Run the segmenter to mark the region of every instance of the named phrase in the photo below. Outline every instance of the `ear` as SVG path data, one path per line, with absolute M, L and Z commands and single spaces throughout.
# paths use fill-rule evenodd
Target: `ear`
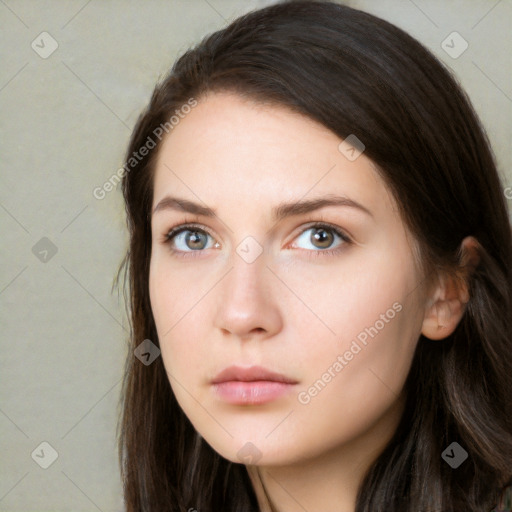
M 463 276 L 447 275 L 446 273 L 440 276 L 438 284 L 431 293 L 426 308 L 421 333 L 426 337 L 433 340 L 441 340 L 452 334 L 462 318 L 469 300 L 469 289 L 468 284 L 470 275 L 474 272 L 480 261 L 478 241 L 473 237 L 467 237 L 462 241 L 459 253 L 460 269 Z

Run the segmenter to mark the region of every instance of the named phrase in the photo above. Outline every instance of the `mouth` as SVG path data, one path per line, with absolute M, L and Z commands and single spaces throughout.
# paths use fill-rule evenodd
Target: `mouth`
M 266 403 L 272 401 L 289 393 L 298 382 L 284 375 L 269 370 L 259 366 L 248 367 L 230 366 L 218 374 L 211 382 L 214 393 L 221 400 L 234 405 L 254 405 Z

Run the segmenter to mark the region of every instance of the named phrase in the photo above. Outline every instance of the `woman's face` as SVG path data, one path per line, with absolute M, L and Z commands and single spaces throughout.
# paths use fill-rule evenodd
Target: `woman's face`
M 160 150 L 154 181 L 150 297 L 164 364 L 176 399 L 195 428 L 216 451 L 231 461 L 262 465 L 288 464 L 363 443 L 371 450 L 377 440 L 390 437 L 402 412 L 402 391 L 422 325 L 424 310 L 422 278 L 416 267 L 408 235 L 390 193 L 364 152 L 360 155 L 324 126 L 281 107 L 258 105 L 226 92 L 208 95 L 172 129 Z M 190 223 L 195 225 L 168 238 L 170 230 Z M 265 374 L 261 368 L 280 376 Z

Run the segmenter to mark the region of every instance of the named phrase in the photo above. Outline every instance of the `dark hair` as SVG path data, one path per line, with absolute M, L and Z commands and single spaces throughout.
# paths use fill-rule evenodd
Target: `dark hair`
M 119 452 L 127 512 L 197 509 L 201 512 L 257 512 L 256 497 L 244 465 L 225 460 L 200 438 L 175 399 L 161 357 L 147 367 L 132 355 L 135 347 L 147 338 L 159 344 L 150 304 L 148 286 L 151 239 L 150 213 L 154 167 L 161 140 L 154 136 L 156 127 L 169 125 L 169 118 L 192 98 L 199 100 L 211 92 L 228 91 L 257 102 L 286 107 L 321 123 L 343 139 L 353 133 L 365 144 L 365 155 L 373 161 L 398 203 L 403 220 L 417 240 L 425 268 L 461 275 L 461 241 L 470 234 L 479 241 L 480 263 L 469 279 L 470 299 L 463 317 L 453 334 L 439 342 L 420 338 L 406 384 L 407 400 L 404 415 L 394 437 L 369 470 L 359 490 L 356 512 L 450 511 L 487 512 L 497 503 L 498 491 L 512 480 L 512 364 L 512 239 L 505 198 L 488 139 L 469 101 L 449 71 L 422 45 L 399 28 L 368 13 L 326 1 L 299 1 L 282 3 L 249 13 L 209 36 L 179 58 L 166 78 L 156 86 L 149 104 L 135 126 L 127 153 L 127 160 L 151 139 L 157 146 L 127 170 L 122 183 L 131 242 L 123 264 L 129 283 L 131 319 L 131 344 L 125 367 L 119 435 Z M 455 471 L 440 457 L 444 449 L 455 441 L 468 452 L 470 458 Z

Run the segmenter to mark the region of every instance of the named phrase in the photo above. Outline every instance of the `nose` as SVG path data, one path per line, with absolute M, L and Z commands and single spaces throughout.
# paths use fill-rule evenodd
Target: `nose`
M 282 316 L 280 310 L 278 281 L 271 271 L 267 268 L 263 253 L 252 263 L 247 262 L 237 254 L 233 254 L 233 266 L 219 285 L 221 289 L 217 299 L 218 301 L 214 322 L 216 327 L 222 331 L 224 336 L 230 335 L 245 341 L 254 337 L 265 338 L 274 335 L 282 329 Z

